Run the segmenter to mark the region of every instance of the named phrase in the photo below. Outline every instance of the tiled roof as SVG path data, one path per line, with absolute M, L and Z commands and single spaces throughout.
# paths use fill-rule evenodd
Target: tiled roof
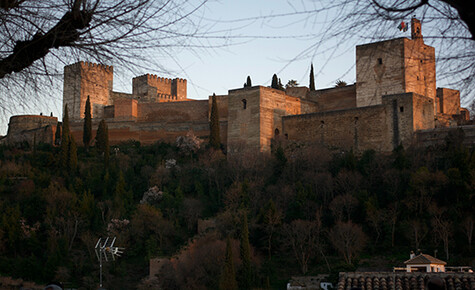
M 470 290 L 475 289 L 475 273 L 438 273 L 410 272 L 395 273 L 393 272 L 344 272 L 340 273 L 337 290 L 348 290 L 354 287 L 358 287 L 362 289 L 383 290 L 422 290 L 426 289 L 426 285 L 431 277 L 440 277 L 444 282 L 447 290 Z
M 419 254 L 419 255 L 415 257 L 404 262 L 406 264 L 433 264 L 446 265 L 446 262 L 445 262 L 434 257 L 426 254 Z

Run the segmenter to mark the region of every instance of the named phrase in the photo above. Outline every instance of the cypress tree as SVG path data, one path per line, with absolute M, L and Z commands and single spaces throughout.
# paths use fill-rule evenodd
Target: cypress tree
M 61 137 L 61 127 L 60 122 L 58 122 L 56 128 L 54 144 L 57 145 L 61 144 L 60 143 Z
M 127 191 L 126 188 L 126 184 L 122 171 L 120 171 L 119 174 L 116 185 L 115 189 L 114 200 L 114 207 L 118 212 L 121 216 L 127 215 L 131 210 L 133 206 L 133 195 L 131 191 Z
M 71 134 L 69 140 L 68 168 L 69 173 L 73 173 L 76 171 L 78 162 L 77 153 L 77 147 L 73 136 Z
M 106 168 L 108 167 L 109 159 L 109 145 L 108 132 L 108 128 L 106 123 L 104 119 L 102 119 L 99 124 L 98 129 L 96 135 L 96 147 L 98 152 L 103 154 L 104 156 L 104 164 Z
M 62 124 L 61 147 L 60 145 L 60 164 L 63 169 L 67 169 L 68 167 L 69 151 L 69 143 L 70 139 L 69 137 L 70 133 L 69 128 L 69 120 L 67 103 L 64 110 L 64 112 Z
M 211 111 L 210 116 L 210 133 L 209 142 L 211 147 L 215 149 L 219 149 L 221 144 L 220 143 L 220 135 L 219 120 L 219 116 L 217 103 L 215 94 L 213 94 L 212 99 Z
M 283 87 L 280 77 L 278 80 L 278 89 L 280 90 L 284 90 L 284 85 Z
M 108 127 L 106 123 L 104 121 L 105 127 L 105 139 L 104 156 L 104 164 L 105 168 L 108 168 L 109 163 L 110 151 L 109 141 L 108 134 Z
M 90 99 L 88 95 L 86 102 L 85 107 L 84 129 L 83 127 L 83 143 L 86 149 L 87 150 L 90 144 L 92 137 L 92 129 L 91 110 Z
M 242 273 L 241 271 L 242 276 L 240 280 L 241 284 L 241 289 L 251 289 L 252 280 L 251 263 L 250 251 L 249 236 L 247 216 L 246 212 L 243 215 L 241 234 L 240 239 L 241 237 L 240 244 L 240 257 L 242 261 Z
M 313 62 L 311 65 L 310 76 L 309 87 L 310 91 L 315 91 L 315 84 L 314 73 Z
M 225 264 L 224 265 L 219 284 L 219 289 L 224 290 L 234 290 L 238 289 L 236 279 L 233 261 L 233 257 L 230 237 L 228 235 L 226 242 Z
M 252 87 L 252 84 L 250 76 L 247 77 L 246 87 Z
M 106 127 L 105 120 L 102 119 L 99 124 L 98 127 L 96 135 L 96 140 L 95 144 L 96 148 L 99 153 L 103 153 L 105 151 L 106 143 L 106 132 L 105 125 Z
M 274 74 L 272 78 L 271 88 L 277 89 L 279 88 L 278 83 L 278 78 L 276 74 Z

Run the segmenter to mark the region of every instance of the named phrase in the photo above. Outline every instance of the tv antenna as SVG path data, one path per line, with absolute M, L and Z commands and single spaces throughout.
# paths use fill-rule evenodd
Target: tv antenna
M 115 261 L 116 257 L 119 258 L 125 249 L 120 247 L 114 246 L 115 240 L 116 242 L 116 236 L 111 239 L 112 238 L 108 237 L 103 240 L 102 238 L 99 238 L 96 244 L 95 249 L 96 257 L 98 258 L 100 266 L 100 288 L 102 288 L 102 265 L 103 259 L 107 262 L 111 260 Z

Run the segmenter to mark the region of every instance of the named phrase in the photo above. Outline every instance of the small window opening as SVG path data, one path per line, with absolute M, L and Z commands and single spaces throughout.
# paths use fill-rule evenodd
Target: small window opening
M 279 129 L 277 127 L 275 130 L 275 136 L 278 136 L 280 133 Z
M 246 109 L 247 107 L 247 100 L 246 99 L 242 99 L 243 109 Z
M 404 107 L 401 106 L 400 108 L 400 112 L 404 112 Z
M 420 63 L 423 63 L 423 60 L 421 58 Z
M 382 65 L 383 61 L 382 63 L 382 58 L 378 58 L 378 64 Z
M 354 123 L 357 124 L 359 118 L 357 117 L 354 118 Z
M 287 133 L 284 135 L 286 140 L 287 138 L 288 140 L 288 134 Z

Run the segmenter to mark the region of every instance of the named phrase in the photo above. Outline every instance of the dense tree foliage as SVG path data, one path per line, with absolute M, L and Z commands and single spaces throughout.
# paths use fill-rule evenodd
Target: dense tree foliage
M 63 174 L 61 148 L 39 143 L 34 150 L 0 146 L 0 274 L 40 282 L 55 280 L 71 283 L 72 287 L 95 288 L 98 283 L 98 264 L 93 249 L 98 237 L 117 236 L 117 244 L 126 248 L 124 255 L 115 262 L 104 264 L 104 284 L 109 289 L 136 288 L 148 273 L 149 258 L 166 257 L 157 282 L 163 289 L 219 288 L 224 268 L 232 266 L 226 258 L 226 239 L 229 235 L 236 281 L 240 287 L 282 288 L 292 275 L 327 273 L 335 274 L 362 266 L 390 270 L 406 261 L 410 251 L 419 249 L 428 255 L 438 251 L 438 257 L 453 265 L 475 266 L 473 241 L 475 196 L 475 150 L 462 145 L 463 132 L 455 131 L 448 135 L 445 146 L 406 150 L 400 147 L 391 154 L 380 154 L 370 150 L 360 154 L 294 145 L 277 147 L 271 155 L 246 153 L 224 157 L 221 152 L 204 148 L 186 153 L 191 148 L 162 143 L 144 146 L 135 141 L 114 145 L 108 168 L 103 166 L 103 153 L 95 148 L 86 152 L 83 147 L 77 148 L 77 167 L 69 174 Z

